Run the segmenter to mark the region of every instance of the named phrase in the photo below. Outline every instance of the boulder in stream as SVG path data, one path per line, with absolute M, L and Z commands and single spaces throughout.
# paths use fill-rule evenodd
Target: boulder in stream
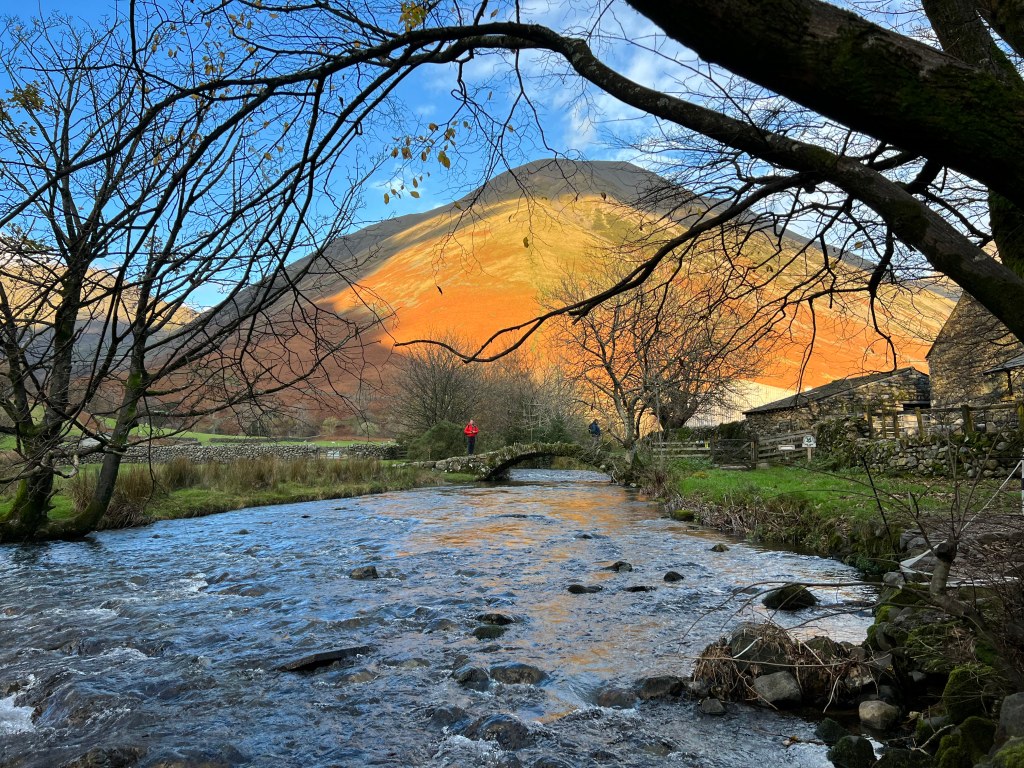
M 462 735 L 470 739 L 495 742 L 503 749 L 513 751 L 520 749 L 528 745 L 533 739 L 527 726 L 515 716 L 508 714 L 496 714 L 476 720 L 463 730 Z
M 637 697 L 634 692 L 626 689 L 614 686 L 609 686 L 598 691 L 595 700 L 598 706 L 613 709 L 630 709 L 634 707 L 637 701 Z
M 667 571 L 663 578 L 664 581 L 669 583 L 678 582 L 684 580 L 684 576 L 676 571 Z
M 599 585 L 585 585 L 574 583 L 568 586 L 567 590 L 573 594 L 590 594 L 599 592 L 603 590 L 603 587 Z
M 479 640 L 489 640 L 501 637 L 507 630 L 506 626 L 495 624 L 483 624 L 474 628 L 472 632 L 473 636 Z
M 371 565 L 367 566 L 360 566 L 350 571 L 349 576 L 351 579 L 358 580 L 372 580 L 380 578 L 377 570 L 375 566 Z
M 876 761 L 873 749 L 869 740 L 861 736 L 847 735 L 842 738 L 828 750 L 827 756 L 836 768 L 871 768 Z
M 535 666 L 519 662 L 507 662 L 494 665 L 489 670 L 491 678 L 506 684 L 520 684 L 537 685 L 548 677 L 547 673 Z
M 899 708 L 881 700 L 863 701 L 858 708 L 858 715 L 861 723 L 867 727 L 879 731 L 886 731 L 898 721 L 900 714 Z
M 110 749 L 98 748 L 92 749 L 79 757 L 61 764 L 60 768 L 129 768 L 136 765 L 145 753 L 144 749 L 137 747 L 119 747 Z
M 492 624 L 502 626 L 513 624 L 517 620 L 505 614 L 490 612 L 476 616 L 476 620 L 486 624 Z
M 636 690 L 638 697 L 643 700 L 647 700 L 679 697 L 685 689 L 686 681 L 680 677 L 668 675 L 663 675 L 644 678 L 637 681 Z
M 486 669 L 476 666 L 467 664 L 457 669 L 452 673 L 452 677 L 462 686 L 471 689 L 481 691 L 487 690 L 490 684 L 490 678 Z
M 710 547 L 709 551 L 718 553 L 727 552 L 730 548 L 726 544 L 722 543 L 718 543 Z
M 795 583 L 788 583 L 768 593 L 762 600 L 763 605 L 772 610 L 796 611 L 816 605 L 820 601 L 803 584 Z
M 617 561 L 612 564 L 605 567 L 605 570 L 620 572 L 630 572 L 634 570 L 632 565 L 625 561 Z
M 292 672 L 307 672 L 316 670 L 335 663 L 351 661 L 360 656 L 368 655 L 375 650 L 373 646 L 363 645 L 312 654 L 280 665 L 277 670 Z
M 802 699 L 802 693 L 800 685 L 794 676 L 789 671 L 782 671 L 757 677 L 753 682 L 753 686 L 760 699 L 773 706 L 795 705 L 800 703 Z

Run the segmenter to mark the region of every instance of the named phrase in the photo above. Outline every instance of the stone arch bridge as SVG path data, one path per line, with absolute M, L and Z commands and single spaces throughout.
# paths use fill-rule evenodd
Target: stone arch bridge
M 457 456 L 433 462 L 419 462 L 441 471 L 475 475 L 478 480 L 494 480 L 506 478 L 511 468 L 524 462 L 543 457 L 568 457 L 608 473 L 614 480 L 622 473 L 611 451 L 605 446 L 590 446 L 573 443 L 516 443 L 497 450 L 468 456 Z

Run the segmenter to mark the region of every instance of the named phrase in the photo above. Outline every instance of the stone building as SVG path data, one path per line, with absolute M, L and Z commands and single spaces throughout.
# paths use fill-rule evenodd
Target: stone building
M 930 371 L 932 402 L 933 407 L 980 406 L 1024 399 L 1024 345 L 1013 336 L 1005 326 L 968 295 L 964 293 L 940 331 L 927 356 Z
M 811 430 L 818 421 L 846 416 L 864 417 L 868 413 L 911 411 L 915 408 L 927 408 L 930 400 L 929 377 L 911 366 L 892 371 L 842 379 L 744 412 L 751 432 L 760 437 Z

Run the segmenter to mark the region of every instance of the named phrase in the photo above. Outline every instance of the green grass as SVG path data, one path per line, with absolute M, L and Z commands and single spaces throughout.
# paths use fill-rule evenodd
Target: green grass
M 921 517 L 960 517 L 967 511 L 963 501 L 966 487 L 957 488 L 949 479 L 922 479 L 911 477 L 875 477 L 877 499 L 867 474 L 855 472 L 828 473 L 795 466 L 783 466 L 747 471 L 702 468 L 679 464 L 669 469 L 669 487 L 677 498 L 673 517 L 702 523 L 768 543 L 794 546 L 824 554 L 837 554 L 866 568 L 870 559 L 888 560 L 902 530 L 917 526 Z M 973 487 L 975 495 L 970 507 L 976 510 L 999 484 L 988 481 Z

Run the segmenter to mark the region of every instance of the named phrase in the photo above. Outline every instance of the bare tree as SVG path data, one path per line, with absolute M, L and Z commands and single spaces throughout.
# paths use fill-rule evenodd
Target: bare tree
M 466 365 L 454 355 L 440 346 L 428 345 L 410 349 L 395 366 L 399 369 L 393 384 L 392 419 L 400 434 L 415 437 L 442 422 L 458 423 L 474 415 L 481 398 L 482 384 L 479 368 Z M 438 336 L 454 347 L 464 343 L 451 333 Z
M 574 377 L 597 409 L 611 408 L 615 415 L 614 425 L 608 432 L 632 455 L 642 434 L 643 420 L 654 417 L 664 429 L 683 426 L 697 412 L 728 401 L 735 379 L 753 373 L 758 354 L 744 331 L 746 325 L 729 304 L 720 300 L 720 286 L 678 283 L 671 276 L 614 296 L 578 319 L 562 318 L 557 324 L 556 344 L 562 355 L 563 369 Z M 556 305 L 575 305 L 605 285 L 613 284 L 628 266 L 609 262 L 604 270 L 595 271 L 586 279 L 568 275 L 548 298 Z
M 184 419 L 258 401 L 318 375 L 327 360 L 356 371 L 359 335 L 375 318 L 350 319 L 323 308 L 314 301 L 319 280 L 341 280 L 358 265 L 334 263 L 317 252 L 350 213 L 353 187 L 337 198 L 322 189 L 325 175 L 348 141 L 328 111 L 314 108 L 325 96 L 316 86 L 300 88 L 281 100 L 250 98 L 227 89 L 190 98 L 168 98 L 154 110 L 167 86 L 159 75 L 163 50 L 157 33 L 140 49 L 127 27 L 117 24 L 87 32 L 55 20 L 10 26 L 1 46 L 5 74 L 14 87 L 0 106 L 0 225 L 5 227 L 0 310 L 6 385 L 3 406 L 24 461 L 14 505 L 0 532 L 5 541 L 76 536 L 94 529 L 108 506 L 121 461 L 134 429 L 150 408 L 171 408 Z M 104 456 L 94 498 L 82 514 L 68 521 L 47 520 L 54 478 L 70 460 L 72 434 L 91 436 Z M 318 194 L 334 209 L 327 212 L 313 208 Z M 190 306 L 208 304 L 201 314 Z

